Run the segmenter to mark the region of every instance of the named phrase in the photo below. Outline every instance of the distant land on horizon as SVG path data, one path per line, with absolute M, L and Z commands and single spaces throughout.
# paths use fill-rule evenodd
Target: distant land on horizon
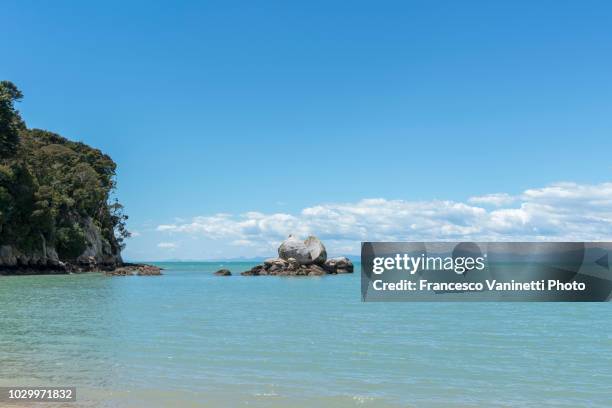
M 140 263 L 144 262 L 157 263 L 170 263 L 174 262 L 178 263 L 199 262 L 247 262 L 260 263 L 269 258 L 276 257 L 273 255 L 268 256 L 250 257 L 216 258 L 205 259 L 183 258 L 172 258 L 152 261 L 144 259 L 140 259 L 136 260 L 132 259 L 127 260 L 127 262 Z M 600 245 L 588 248 L 591 254 L 591 257 L 598 257 L 606 255 L 609 251 L 609 248 L 605 248 Z M 498 261 L 504 260 L 513 260 L 516 255 L 524 256 L 522 255 L 509 252 L 507 253 L 497 253 Z M 344 256 L 348 258 L 353 262 L 360 262 L 361 255 L 357 254 L 338 254 L 330 257 Z M 531 262 L 532 261 L 543 258 L 544 259 L 548 259 L 551 254 L 547 253 L 543 254 L 533 253 L 529 254 Z M 429 252 L 429 256 L 446 255 L 448 254 L 445 252 L 435 252 Z M 573 251 L 562 251 L 566 256 L 574 253 Z
M 149 260 L 136 260 L 130 259 L 126 262 L 140 263 L 144 262 L 155 263 L 178 263 L 201 262 L 253 262 L 260 263 L 269 258 L 275 257 L 273 256 L 269 256 L 267 257 L 247 257 L 225 258 L 197 259 L 188 259 L 172 258 L 168 259 L 151 261 Z M 348 258 L 353 262 L 357 262 L 361 259 L 360 255 L 337 255 L 340 256 L 344 256 Z

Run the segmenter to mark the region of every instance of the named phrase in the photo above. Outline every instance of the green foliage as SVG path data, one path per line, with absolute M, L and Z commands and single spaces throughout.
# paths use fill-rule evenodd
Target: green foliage
M 115 200 L 109 207 L 111 220 L 110 224 L 114 226 L 114 232 L 117 240 L 122 250 L 125 246 L 124 241 L 131 236 L 131 233 L 127 230 L 126 223 L 129 217 L 123 213 L 123 207 L 116 198 Z
M 123 207 L 116 200 L 110 203 L 110 197 L 115 187 L 115 164 L 109 156 L 96 149 L 79 142 L 74 142 L 54 133 L 38 129 L 27 129 L 14 105 L 22 96 L 18 89 L 11 82 L 3 81 L 0 85 L 0 244 L 10 244 L 27 251 L 40 246 L 43 240 L 48 244 L 55 246 L 61 259 L 73 259 L 82 253 L 86 245 L 85 237 L 82 226 L 85 219 L 91 219 L 100 230 L 115 252 L 120 252 L 125 238 L 129 237 L 125 222 L 127 218 L 122 211 Z
M 19 143 L 19 130 L 26 128 L 19 114 L 15 108 L 14 103 L 24 97 L 14 84 L 8 81 L 0 81 L 0 157 L 11 157 L 16 153 Z
M 56 247 L 58 255 L 62 259 L 73 259 L 79 256 L 86 248 L 86 244 L 85 235 L 81 227 L 76 222 L 70 226 L 58 228 L 56 236 Z

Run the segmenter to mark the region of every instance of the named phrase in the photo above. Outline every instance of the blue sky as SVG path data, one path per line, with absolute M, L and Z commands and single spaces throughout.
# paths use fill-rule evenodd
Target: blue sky
M 45 128 L 103 149 L 118 162 L 118 195 L 130 217 L 130 228 L 137 232 L 124 254 L 130 259 L 207 258 L 265 255 L 287 231 L 325 235 L 337 252 L 352 252 L 361 239 L 412 238 L 498 237 L 496 228 L 461 212 L 430 215 L 444 206 L 440 201 L 484 209 L 489 219 L 497 211 L 520 210 L 535 203 L 531 192 L 588 192 L 591 199 L 605 201 L 612 165 L 609 159 L 612 146 L 612 5 L 606 1 L 472 2 L 411 1 L 395 2 L 154 2 L 52 2 L 3 2 L 0 32 L 4 39 L 0 77 L 14 81 L 26 95 L 19 107 L 29 126 Z M 533 225 L 534 213 L 528 212 L 521 231 L 506 231 L 501 237 L 570 237 L 569 220 Z M 478 201 L 478 197 L 496 193 L 511 197 L 502 204 Z M 411 215 L 400 220 L 370 214 L 389 205 L 388 212 Z M 555 209 L 584 211 L 577 203 L 555 202 Z M 427 236 L 412 221 L 424 218 L 423 228 L 434 224 Z M 591 214 L 600 221 L 608 218 L 607 207 Z M 474 227 L 470 230 L 441 228 L 447 225 Z M 385 221 L 399 230 L 384 229 Z

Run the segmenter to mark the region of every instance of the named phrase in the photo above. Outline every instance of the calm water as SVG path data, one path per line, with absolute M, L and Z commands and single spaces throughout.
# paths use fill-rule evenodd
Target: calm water
M 161 265 L 167 268 L 163 277 L 108 278 L 98 274 L 51 276 L 0 277 L 0 385 L 77 385 L 78 407 L 351 407 L 593 406 L 608 407 L 612 404 L 612 309 L 609 304 L 458 303 L 360 303 L 359 275 L 316 278 L 215 277 L 210 274 L 224 265 L 235 273 L 248 269 L 253 264 L 179 263 Z

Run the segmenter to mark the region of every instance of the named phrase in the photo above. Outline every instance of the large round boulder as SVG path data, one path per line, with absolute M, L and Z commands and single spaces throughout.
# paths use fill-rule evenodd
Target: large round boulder
M 285 260 L 293 258 L 301 265 L 318 264 L 322 264 L 326 261 L 327 257 L 326 249 L 320 240 L 313 236 L 309 236 L 304 242 L 290 235 L 288 239 L 282 242 L 278 249 L 279 257 Z

